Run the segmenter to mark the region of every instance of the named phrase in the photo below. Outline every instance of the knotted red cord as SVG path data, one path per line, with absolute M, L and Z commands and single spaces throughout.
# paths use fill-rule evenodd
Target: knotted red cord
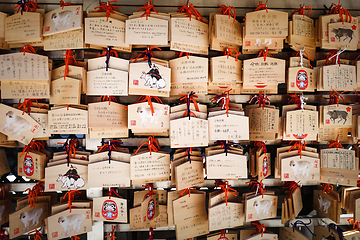
M 305 17 L 305 12 L 307 8 L 307 13 L 306 15 L 310 16 L 309 15 L 311 14 L 312 10 L 313 9 L 309 6 L 307 6 L 300 4 L 300 8 L 296 9 L 290 16 L 290 19 L 295 13 L 299 13 L 299 15 L 303 15 L 303 17 Z
M 28 113 L 29 114 L 30 114 L 32 105 L 33 104 L 31 103 L 35 101 L 39 109 L 42 109 L 39 104 L 37 100 L 38 99 L 24 99 L 23 103 L 20 104 L 21 98 L 20 100 L 19 98 L 19 104 L 21 105 L 19 105 L 18 109 L 23 109 L 23 113 L 22 114 L 23 116 L 27 109 Z
M 346 17 L 346 22 L 347 22 L 351 23 L 352 19 L 352 17 L 349 11 L 343 8 L 340 3 L 342 1 L 340 0 L 339 0 L 339 4 L 332 3 L 330 11 L 326 14 L 328 15 L 333 14 L 339 14 L 339 15 L 341 19 L 342 23 L 344 23 L 343 13 Z
M 260 51 L 258 55 L 258 57 L 259 57 L 263 56 L 264 60 L 265 62 L 266 60 L 267 55 L 269 55 L 271 57 L 273 57 L 272 54 L 269 53 L 268 48 L 267 46 L 266 48 Z
M 43 181 L 38 181 L 34 186 L 32 189 L 32 190 L 37 198 L 38 195 L 43 195 L 44 193 L 44 186 L 45 182 Z
M 305 51 L 303 51 L 303 54 L 304 52 L 307 57 L 309 66 L 310 66 L 311 69 L 312 67 L 311 63 L 308 53 Z M 295 55 L 296 57 L 300 55 L 300 51 L 298 51 Z
M 260 182 L 256 180 L 252 180 L 245 183 L 250 185 L 249 186 L 253 191 L 255 187 L 256 189 L 256 196 L 258 191 L 259 190 L 262 196 L 263 199 L 264 195 L 263 191 L 265 190 L 267 193 L 266 187 L 265 189 L 263 182 L 262 184 L 262 179 Z
M 13 8 L 18 8 L 16 13 L 18 13 L 21 9 L 21 14 L 23 14 L 23 11 L 28 12 L 35 12 L 38 7 L 37 2 L 37 0 L 34 2 L 30 0 L 29 1 L 21 0 L 19 1 L 18 1 L 16 6 Z
M 30 45 L 24 45 L 20 50 L 21 53 L 22 51 L 24 56 L 26 52 L 29 53 L 37 54 L 34 48 Z
M 291 196 L 296 189 L 300 189 L 299 183 L 301 182 L 299 180 L 298 182 L 292 181 L 288 181 L 288 183 L 287 181 L 283 187 L 283 189 L 289 189 L 288 197 L 289 196 Z
M 73 154 L 74 159 L 76 155 L 77 145 L 78 147 L 78 141 L 75 139 L 71 139 L 69 142 L 68 140 L 64 143 L 56 143 L 58 144 L 62 144 L 65 149 L 65 153 L 67 154 L 68 164 L 71 160 L 71 154 Z
M 80 237 L 76 235 L 72 237 L 71 236 L 71 240 L 80 240 Z
M 231 195 L 238 196 L 234 193 L 238 192 L 234 189 L 230 188 L 231 186 L 228 182 L 228 181 L 223 182 L 223 180 L 218 186 L 222 189 L 225 194 L 225 198 L 226 206 L 228 205 L 228 193 L 233 194 Z
M 301 104 L 300 95 L 294 94 L 287 94 L 290 99 L 288 100 L 288 104 L 297 104 L 299 107 L 299 109 Z
M 254 103 L 252 102 L 259 103 L 259 107 L 262 107 L 263 110 L 266 104 L 266 102 L 269 102 L 270 104 L 270 99 L 267 97 L 272 95 L 266 95 L 262 93 L 264 92 L 260 91 L 258 96 L 256 96 L 256 95 L 251 98 L 248 102 L 250 104 Z
M 103 95 L 99 98 L 98 102 L 103 102 L 108 101 L 109 103 L 110 106 L 111 101 L 116 102 L 117 102 L 117 100 L 114 96 L 108 95 Z
M 340 143 L 338 139 L 339 137 L 339 136 L 338 134 L 336 140 L 332 140 L 328 147 L 329 148 L 336 148 L 338 151 L 338 148 L 344 148 L 341 143 Z
M 42 237 L 43 236 L 40 231 L 39 231 L 36 229 L 30 232 L 28 232 L 28 236 L 29 235 L 34 233 L 34 240 L 42 240 L 41 236 Z
M 112 225 L 111 227 L 112 231 L 108 234 L 105 236 L 105 240 L 108 236 L 109 238 L 109 240 L 114 240 L 118 237 L 115 236 L 115 232 L 116 226 Z
M 183 55 L 187 57 L 188 60 L 189 58 L 189 57 L 193 55 L 193 53 L 185 52 L 177 52 L 175 53 L 179 58 L 183 56 Z
M 191 194 L 191 190 L 196 190 L 196 188 L 194 187 L 189 187 L 191 188 L 186 188 L 181 191 L 178 198 L 179 198 L 186 194 L 187 191 L 188 193 L 190 198 Z
M 140 16 L 142 18 L 145 14 L 146 18 L 147 21 L 149 16 L 150 18 L 151 11 L 155 12 L 157 14 L 159 13 L 157 12 L 152 4 L 152 0 L 151 0 L 146 3 L 145 4 L 145 5 L 137 10 L 138 13 L 141 9 L 144 9 L 144 13 Z
M 332 185 L 325 183 L 321 183 L 321 189 L 319 189 L 323 191 L 323 193 L 330 193 L 331 191 L 332 189 L 333 191 L 333 185 Z
M 194 4 L 189 4 L 189 0 L 188 0 L 186 5 L 181 4 L 181 8 L 180 6 L 178 12 L 181 13 L 185 12 L 188 16 L 190 21 L 191 21 L 191 16 L 194 15 L 196 19 L 202 22 L 204 22 L 204 21 L 201 15 L 195 8 L 193 5 Z
M 155 137 L 153 136 L 149 136 L 148 138 L 148 142 L 146 142 L 142 143 L 139 147 L 135 152 L 134 155 L 136 155 L 139 150 L 140 150 L 142 146 L 147 145 L 148 145 L 148 149 L 150 153 L 151 156 L 152 151 L 157 152 L 158 152 L 159 147 L 160 149 L 159 145 L 155 139 Z
M 106 12 L 107 19 L 108 21 L 108 19 L 110 15 L 110 14 L 114 14 L 115 8 L 118 8 L 118 6 L 115 6 L 110 3 L 117 2 L 117 0 L 113 0 L 115 1 L 100 2 L 100 6 L 94 8 L 94 9 L 98 9 L 97 12 Z
M 150 227 L 149 230 L 149 240 L 153 240 L 153 238 L 154 232 L 152 227 Z
M 65 57 L 64 62 L 65 60 L 65 68 L 64 79 L 65 81 L 65 77 L 68 76 L 69 70 L 69 65 L 74 63 L 72 62 L 74 61 L 77 66 L 78 64 L 74 56 L 72 55 L 76 52 L 75 51 L 68 49 L 67 51 L 66 49 L 66 53 L 65 55 L 61 55 Z
M 242 52 L 238 52 L 236 49 L 232 48 L 228 48 L 224 51 L 223 55 L 226 55 L 228 59 L 230 55 L 231 56 L 235 58 L 235 61 L 238 61 L 238 58 L 237 58 L 241 53 Z M 233 53 L 234 51 L 235 53 L 235 54 Z
M 66 198 L 66 196 L 68 200 L 68 204 L 70 212 L 71 214 L 72 206 L 72 201 L 74 200 L 75 196 L 75 194 L 78 195 L 82 194 L 79 192 L 81 191 L 75 190 L 70 190 L 72 191 L 68 191 L 63 197 L 64 201 Z
M 260 148 L 264 149 L 263 150 L 263 153 L 267 153 L 267 149 L 265 143 L 266 142 L 260 141 L 254 141 L 254 146 Z
M 195 99 L 193 98 L 198 98 L 198 96 L 193 94 L 189 95 L 190 94 L 182 94 L 180 93 L 178 94 L 183 96 L 178 100 L 180 101 L 184 101 L 184 102 L 189 104 L 189 106 L 191 102 L 194 104 L 195 110 L 199 112 L 199 107 Z
M 344 91 L 339 94 L 336 90 L 332 89 L 331 93 L 330 91 L 330 96 L 329 105 L 332 104 L 337 104 L 338 107 L 339 105 L 339 99 L 340 97 L 343 101 L 344 105 L 346 105 L 346 103 L 343 97 L 344 96 L 340 96 L 344 93 L 350 92 L 348 91 Z
M 143 200 L 144 200 L 151 196 L 155 194 L 153 190 L 153 183 L 147 183 L 144 185 L 142 186 L 146 189 L 144 190 L 148 189 L 149 192 L 145 194 Z
M 148 102 L 148 104 L 150 107 L 152 115 L 153 117 L 154 111 L 153 105 L 152 103 L 152 99 L 153 99 L 157 102 L 161 104 L 163 104 L 163 103 L 160 98 L 159 98 L 155 96 L 148 96 L 143 95 L 134 103 Z
M 250 223 L 255 226 L 257 231 L 258 232 L 256 232 L 250 235 L 257 234 L 261 233 L 261 237 L 263 237 L 263 233 L 266 232 L 266 228 L 264 224 L 261 224 L 257 221 L 253 222 Z
M 101 142 L 104 144 L 101 146 L 96 146 L 99 148 L 97 152 L 98 153 L 106 151 L 114 150 L 117 151 L 116 145 L 118 145 L 122 144 L 122 141 L 120 140 L 111 140 L 109 143 L 105 142 Z
M 109 50 L 109 48 L 103 48 L 104 50 L 104 52 L 97 57 L 101 57 L 113 54 L 114 56 L 118 58 L 118 54 L 116 50 L 112 49 Z
M 120 196 L 114 189 L 116 188 L 109 188 L 109 198 L 110 200 L 113 194 L 120 198 Z
M 5 233 L 5 230 L 1 229 L 0 232 L 0 240 L 3 240 L 3 236 L 6 240 L 10 240 L 9 239 Z
M 210 101 L 218 103 L 222 102 L 221 107 L 222 110 L 226 110 L 227 117 L 229 117 L 229 104 L 230 102 L 229 93 L 232 89 L 232 88 L 228 90 L 223 92 L 221 95 L 216 94 L 216 96 Z
M 359 221 L 354 221 L 354 219 L 355 218 L 351 217 L 347 219 L 348 223 L 351 224 L 353 223 L 353 230 L 355 230 L 360 231 L 360 228 Z
M 131 60 L 134 64 L 137 60 L 137 59 L 141 57 L 142 56 L 144 56 L 143 61 L 148 60 L 152 57 L 153 57 L 152 49 L 153 51 L 153 49 L 157 49 L 157 50 L 161 51 L 162 49 L 158 47 L 149 47 L 148 45 L 147 49 L 139 53 L 135 56 L 131 58 L 130 57 L 130 62 Z
M 37 202 L 37 197 L 34 192 L 31 188 L 27 188 L 24 192 L 28 192 L 26 191 L 30 192 L 28 194 L 28 203 L 32 209 L 33 208 L 35 207 L 35 202 Z
M 290 148 L 288 151 L 288 153 L 294 149 L 297 148 L 298 152 L 299 156 L 300 154 L 300 160 L 302 157 L 302 150 L 306 151 L 304 150 L 306 150 L 305 145 L 305 141 L 303 140 L 298 141 L 292 140 L 289 144 L 289 145 L 293 143 L 294 141 L 294 143 Z
M 41 149 L 45 149 L 44 142 L 42 141 L 30 141 L 28 145 L 25 145 L 20 156 L 21 158 L 24 153 L 25 153 L 25 158 L 27 154 L 32 150 L 40 151 Z
M 265 4 L 262 3 L 262 1 L 259 1 L 259 6 L 253 11 L 255 12 L 261 10 L 266 10 L 267 13 L 268 11 L 267 6 L 268 0 L 266 0 Z M 246 20 L 246 16 L 243 20 L 244 22 Z
M 60 8 L 61 6 L 63 10 L 64 6 L 70 6 L 74 5 L 67 2 L 65 2 L 62 0 L 58 1 L 60 2 Z
M 223 240 L 224 239 L 228 240 L 228 238 L 226 236 L 226 230 L 225 232 L 222 228 L 221 231 L 221 233 L 219 238 L 217 239 L 219 240 Z
M 230 16 L 231 17 L 235 18 L 233 20 L 233 24 L 235 24 L 236 16 L 236 11 L 234 7 L 232 6 L 227 6 L 223 4 L 222 5 L 218 5 L 219 9 L 221 14 L 226 15 L 228 15 L 230 20 Z

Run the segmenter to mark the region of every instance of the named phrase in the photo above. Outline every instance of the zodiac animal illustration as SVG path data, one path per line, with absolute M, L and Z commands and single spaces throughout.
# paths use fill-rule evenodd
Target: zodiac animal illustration
M 166 83 L 165 81 L 160 74 L 159 70 L 154 64 L 149 72 L 147 72 L 147 73 L 143 71 L 141 77 L 140 75 L 140 79 L 144 79 L 145 81 L 145 86 L 150 86 L 150 88 L 153 88 L 162 89 L 166 87 Z
M 16 115 L 13 111 L 8 111 L 6 114 L 6 122 L 4 128 L 3 126 L 3 131 L 12 131 L 13 133 L 13 135 L 19 135 L 24 131 L 31 129 L 32 126 L 28 123 L 28 121 L 21 117 Z M 12 127 L 14 127 L 13 131 L 9 129 Z
M 345 124 L 347 120 L 348 116 L 348 112 L 344 111 L 334 110 L 333 111 L 329 111 L 326 113 L 330 116 L 330 120 L 333 120 L 334 124 L 336 119 L 341 119 L 338 122 L 338 123 L 343 120 L 344 120 L 344 123 L 342 124 Z
M 153 115 L 150 107 L 145 108 L 143 107 L 138 107 L 137 110 L 137 112 L 141 118 L 143 127 L 145 127 L 147 123 L 147 119 L 151 118 L 150 119 L 150 124 L 155 125 L 158 123 L 158 120 L 160 116 L 161 116 L 163 112 L 162 110 L 157 108 L 153 108 L 154 112 Z
M 77 189 L 83 187 L 85 184 L 84 179 L 80 177 L 78 173 L 77 172 L 76 168 L 75 168 L 71 165 L 70 169 L 63 175 L 61 173 L 56 181 L 58 182 L 60 181 L 64 184 L 60 187 L 63 188 L 73 188 Z
M 309 175 L 310 170 L 313 168 L 313 163 L 311 163 L 307 161 L 297 161 L 291 160 L 289 164 L 294 173 L 295 177 L 295 179 L 298 179 L 299 177 L 304 178 L 308 177 Z
M 342 40 L 344 41 L 349 38 L 350 38 L 349 43 L 351 42 L 353 38 L 354 32 L 352 29 L 346 29 L 341 27 L 339 28 L 334 28 L 333 27 L 332 32 L 335 33 L 335 39 L 337 38 L 339 41 L 340 43 L 340 37 L 341 39 L 344 35 L 346 37 Z
M 43 211 L 43 209 L 41 208 L 36 208 L 26 212 L 22 212 L 20 215 L 20 220 L 23 222 L 24 226 L 23 231 L 28 231 L 30 226 L 37 226 L 35 225 L 39 224 L 39 219 Z M 30 223 L 32 220 L 32 225 L 30 225 Z
M 62 25 L 60 27 L 67 27 L 70 23 L 70 21 L 72 17 L 75 13 L 74 11 L 67 10 L 57 13 L 53 13 L 51 16 L 51 18 L 54 22 L 55 26 L 55 30 L 58 30 L 59 28 L 59 25 L 62 21 Z
M 331 205 L 331 202 L 327 199 L 319 194 L 318 194 L 319 210 L 325 212 L 323 213 L 328 214 L 328 210 Z
M 80 229 L 81 224 L 85 218 L 85 215 L 79 214 L 71 214 L 73 215 L 65 216 L 61 216 L 58 218 L 58 222 L 62 227 L 64 231 L 61 235 L 63 235 L 68 236 L 70 232 L 73 231 L 74 231 L 74 233 L 78 232 Z M 69 227 L 72 227 L 72 229 L 73 230 L 69 231 L 71 228 Z
M 255 209 L 257 213 L 257 217 L 258 219 L 261 215 L 266 216 L 268 215 L 270 207 L 271 207 L 272 203 L 272 201 L 268 200 L 262 200 L 260 201 L 254 201 L 253 206 Z

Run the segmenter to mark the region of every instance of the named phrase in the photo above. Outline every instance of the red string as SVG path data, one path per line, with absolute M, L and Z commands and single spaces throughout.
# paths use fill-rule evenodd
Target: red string
M 112 231 L 108 234 L 105 236 L 105 240 L 108 236 L 109 238 L 109 240 L 114 240 L 118 237 L 115 236 L 115 232 L 116 226 L 112 225 L 111 227 Z
M 62 1 L 64 0 L 60 0 L 60 8 L 61 6 L 63 10 L 64 6 L 71 6 L 74 5 L 67 2 Z
M 152 227 L 150 227 L 149 232 L 149 240 L 153 240 L 153 238 L 154 232 Z
M 188 60 L 189 58 L 189 57 L 193 55 L 193 53 L 185 52 L 176 52 L 176 54 L 179 58 L 183 56 L 184 54 L 187 58 Z
M 153 191 L 153 183 L 147 183 L 144 185 L 142 186 L 146 189 L 144 190 L 148 189 L 149 192 L 145 194 L 144 199 L 142 200 L 148 199 L 146 198 L 155 194 Z
M 78 141 L 75 139 L 71 139 L 69 143 L 69 144 L 66 145 L 66 148 L 65 153 L 69 153 L 68 155 L 69 159 L 69 163 L 71 160 L 71 154 L 73 154 L 74 159 L 76 155 L 77 145 L 78 147 Z M 60 144 L 64 145 L 66 143 L 58 143 L 56 144 Z
M 38 7 L 37 2 L 37 0 L 34 1 L 36 2 L 34 2 L 30 0 L 29 1 L 22 4 L 19 4 L 19 3 L 13 8 L 17 8 L 17 14 L 21 9 L 21 14 L 23 11 L 28 12 L 35 12 Z
M 180 6 L 178 12 L 182 13 L 184 12 L 188 15 L 190 22 L 191 20 L 191 16 L 194 15 L 196 19 L 202 22 L 204 22 L 204 21 L 201 15 L 195 8 L 193 5 L 194 4 L 189 4 L 189 0 L 188 1 L 186 5 L 181 4 L 181 8 Z
M 120 195 L 113 189 L 115 188 L 110 188 L 109 191 L 109 200 L 111 198 L 113 194 L 120 198 Z
M 226 236 L 226 230 L 225 232 L 222 228 L 221 231 L 221 233 L 219 239 L 218 240 L 224 239 L 228 240 L 228 238 Z
M 251 98 L 248 102 L 250 104 L 252 104 L 254 101 L 256 105 L 256 100 L 259 104 L 259 107 L 262 107 L 263 110 L 266 104 L 266 102 L 269 102 L 270 104 L 270 99 L 267 97 L 272 95 L 266 95 L 262 93 L 264 92 L 260 91 L 258 96 L 256 96 L 256 95 Z
M 112 49 L 111 48 L 110 52 L 108 48 L 103 48 L 104 50 L 104 52 L 97 57 L 100 57 L 107 56 L 108 52 L 110 56 L 112 53 L 114 56 L 118 58 L 118 54 L 116 50 Z
M 68 200 L 68 204 L 70 212 L 71 212 L 72 208 L 72 201 L 74 200 L 75 196 L 75 194 L 78 195 L 82 194 L 79 192 L 81 191 L 75 190 L 70 190 L 72 191 L 68 191 L 63 197 L 63 199 L 66 199 L 66 196 Z
M 335 141 L 333 139 L 331 142 L 328 147 L 329 148 L 336 148 L 338 151 L 338 148 L 344 148 L 341 143 L 340 143 L 338 139 L 339 137 L 339 135 L 337 135 L 337 137 Z
M 118 6 L 115 6 L 110 3 L 117 2 L 117 0 L 113 0 L 115 1 L 100 2 L 100 6 L 93 8 L 95 9 L 99 9 L 96 11 L 101 12 L 106 12 L 107 19 L 108 21 L 108 19 L 110 15 L 110 14 L 114 14 L 115 8 L 118 8 Z
M 111 101 L 116 102 L 117 102 L 117 100 L 114 96 L 108 95 L 103 95 L 99 98 L 98 102 L 103 102 L 108 101 L 109 103 L 110 106 Z
M 304 52 L 307 57 L 309 66 L 310 66 L 311 69 L 312 67 L 308 53 L 305 51 L 303 51 L 303 54 Z M 299 56 L 300 55 L 300 51 L 296 53 L 295 56 Z
M 333 14 L 339 14 L 339 15 L 341 19 L 342 23 L 344 23 L 344 19 L 343 15 L 345 15 L 346 19 L 346 23 L 347 22 L 351 23 L 352 18 L 350 12 L 343 8 L 340 3 L 342 1 L 340 0 L 339 0 L 339 4 L 332 3 L 330 11 L 329 10 L 328 15 Z
M 32 101 L 33 102 L 35 101 L 39 109 L 41 109 L 41 108 L 37 100 L 38 99 L 24 99 L 23 103 L 20 104 L 21 98 L 20 100 L 19 98 L 19 102 L 20 106 L 19 104 L 18 110 L 19 109 L 23 108 L 23 112 L 22 114 L 23 116 L 26 111 L 27 108 L 28 114 L 30 114 L 32 105 Z
M 332 189 L 333 191 L 333 185 L 332 185 L 325 183 L 321 183 L 321 189 L 323 192 L 324 193 L 330 193 L 331 191 Z
M 76 52 L 75 51 L 68 49 L 70 50 L 66 50 L 66 54 L 65 55 L 61 55 L 65 57 L 64 62 L 65 60 L 65 68 L 64 79 L 65 81 L 65 77 L 68 76 L 69 70 L 69 65 L 74 63 L 72 62 L 74 61 L 77 66 L 78 64 L 74 56 L 72 55 Z
M 199 107 L 195 99 L 193 98 L 198 98 L 198 96 L 196 95 L 192 95 L 190 96 L 189 94 L 189 101 L 193 103 L 195 108 L 195 110 L 199 112 L 199 110 L 200 112 Z M 185 103 L 187 102 L 188 94 L 182 94 L 180 93 L 178 94 L 183 96 L 178 100 L 180 101 L 184 101 Z
M 0 186 L 0 189 L 2 193 L 2 199 L 6 198 L 5 197 L 5 192 L 4 188 Z
M 179 198 L 186 194 L 187 191 L 188 193 L 190 198 L 191 194 L 191 190 L 196 190 L 196 188 L 194 187 L 189 187 L 191 188 L 186 188 L 181 191 L 179 195 Z
M 222 103 L 221 105 L 221 109 L 224 110 L 226 110 L 227 117 L 229 117 L 229 106 L 230 100 L 229 93 L 232 89 L 232 88 L 228 90 L 223 92 L 221 95 L 216 94 L 216 95 L 211 101 L 211 102 Z
M 36 198 L 35 194 L 32 189 L 28 188 L 23 192 L 28 192 L 26 191 L 30 192 L 28 194 L 28 203 L 32 209 L 33 208 L 35 207 L 35 202 L 37 202 L 37 196 Z
M 300 189 L 299 183 L 301 182 L 299 180 L 298 182 L 292 181 L 288 181 L 288 183 L 287 181 L 283 187 L 283 189 L 289 189 L 288 197 L 289 196 L 291 196 L 296 189 Z
M 80 240 L 80 237 L 76 235 L 72 237 L 71 236 L 71 240 Z
M 261 0 L 260 2 L 259 0 L 259 6 L 253 11 L 255 12 L 261 10 L 266 10 L 267 13 L 268 11 L 267 6 L 268 0 L 266 0 L 266 2 L 264 5 Z M 245 18 L 242 20 L 244 21 L 247 19 Z
M 264 57 L 264 61 L 266 61 L 267 54 L 268 55 L 270 55 L 268 56 L 273 57 L 272 54 L 269 53 L 268 48 L 267 46 L 266 48 L 260 51 L 258 57 L 264 56 L 262 57 Z
M 157 102 L 163 104 L 163 103 L 160 98 L 159 98 L 155 96 L 146 96 L 144 95 L 140 97 L 135 103 L 148 102 L 148 104 L 150 107 L 152 114 L 153 117 L 154 111 L 153 105 L 152 103 L 152 99 L 153 99 Z
M 262 182 L 262 179 L 260 182 L 256 180 L 252 180 L 245 183 L 250 185 L 249 186 L 253 191 L 256 187 L 258 191 L 259 190 L 262 196 L 263 199 L 264 195 L 263 191 L 265 190 L 267 193 L 267 191 L 264 186 Z
M 263 237 L 263 233 L 266 232 L 266 228 L 264 224 L 261 224 L 257 221 L 253 222 L 250 223 L 255 226 L 257 231 L 255 234 L 261 233 L 261 237 Z
M 144 13 L 140 16 L 142 18 L 145 14 L 146 18 L 147 21 L 149 16 L 150 18 L 151 11 L 155 12 L 157 14 L 159 13 L 157 12 L 152 4 L 152 0 L 151 0 L 146 3 L 145 4 L 145 5 L 137 10 L 138 13 L 141 9 L 144 9 Z
M 310 16 L 309 15 L 311 14 L 312 10 L 313 9 L 309 6 L 307 6 L 300 4 L 300 8 L 296 9 L 290 16 L 290 19 L 295 13 L 299 13 L 299 15 L 303 15 L 303 17 L 305 17 L 305 12 L 307 8 L 307 13 L 306 15 Z
M 254 141 L 254 146 L 260 148 L 264 149 L 263 150 L 263 153 L 267 153 L 267 149 L 265 143 L 266 142 L 260 141 Z
M 224 181 L 226 182 L 220 182 L 218 185 L 223 191 L 225 193 L 225 197 L 226 207 L 228 204 L 228 193 L 233 194 L 231 195 L 238 196 L 235 194 L 237 191 L 231 188 L 230 189 L 231 185 L 227 182 L 229 181 Z
M 21 53 L 22 51 L 24 56 L 26 52 L 29 53 L 37 54 L 34 48 L 30 45 L 24 45 L 20 50 Z
M 99 148 L 97 152 L 98 153 L 111 150 L 111 151 L 113 150 L 117 151 L 116 145 L 118 145 L 122 144 L 122 141 L 120 140 L 112 140 L 108 143 L 104 142 L 102 146 L 96 146 Z
M 42 141 L 30 141 L 28 145 L 25 145 L 20 156 L 21 158 L 24 153 L 27 154 L 32 150 L 40 151 L 42 149 L 40 148 L 45 149 L 44 142 Z
M 293 143 L 294 141 L 294 143 L 290 148 L 288 151 L 288 153 L 294 149 L 297 148 L 298 152 L 300 156 L 300 160 L 302 157 L 302 150 L 306 151 L 304 150 L 306 150 L 305 145 L 305 141 L 296 141 L 292 140 L 289 144 L 289 145 Z
M 339 105 L 339 99 L 340 97 L 343 101 L 344 105 L 346 105 L 346 103 L 343 97 L 344 96 L 340 96 L 344 93 L 346 93 L 349 91 L 344 91 L 339 94 L 336 90 L 332 89 L 331 93 L 330 91 L 330 96 L 329 105 L 332 104 L 337 104 L 338 107 Z
M 152 151 L 157 152 L 158 152 L 159 147 L 160 149 L 159 145 L 155 139 L 155 137 L 153 136 L 149 136 L 148 138 L 148 142 L 146 142 L 142 143 L 136 151 L 135 151 L 134 155 L 136 155 L 139 150 L 140 150 L 142 146 L 147 145 L 148 145 L 148 149 L 150 153 L 150 156 Z
M 236 16 L 236 11 L 234 7 L 232 6 L 227 6 L 223 4 L 222 5 L 218 5 L 219 9 L 221 14 L 226 15 L 228 15 L 230 20 L 230 16 L 231 17 L 235 18 L 233 20 L 233 24 L 235 24 Z
M 9 239 L 5 233 L 5 230 L 1 229 L 0 232 L 0 240 L 3 240 L 3 236 L 6 240 L 10 240 Z
M 227 48 L 224 52 L 224 53 L 222 54 L 227 56 L 228 59 L 230 55 L 231 56 L 235 58 L 235 61 L 238 61 L 238 56 L 242 53 L 240 52 L 239 52 L 235 49 L 231 48 Z M 236 53 L 233 53 L 234 52 Z
M 143 61 L 148 60 L 148 56 L 149 54 L 152 58 L 153 56 L 152 50 L 154 49 L 158 49 L 157 50 L 161 51 L 162 49 L 158 47 L 149 47 L 148 45 L 147 49 L 138 54 L 132 58 L 130 58 L 130 61 L 134 61 L 132 62 L 135 63 L 139 57 L 144 56 Z
M 42 237 L 43 236 L 40 231 L 39 231 L 36 229 L 30 232 L 28 232 L 28 235 L 32 234 L 33 232 L 34 234 L 34 240 L 42 240 L 41 236 Z

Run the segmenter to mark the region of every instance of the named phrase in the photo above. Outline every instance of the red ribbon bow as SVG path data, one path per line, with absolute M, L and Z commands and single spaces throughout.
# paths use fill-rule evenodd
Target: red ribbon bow
M 62 1 L 64 0 L 60 0 L 59 2 L 60 4 L 60 8 L 61 6 L 63 10 L 64 6 L 70 6 L 74 5 L 67 2 Z
M 65 81 L 65 77 L 68 76 L 69 70 L 69 65 L 74 63 L 72 62 L 74 61 L 77 66 L 78 64 L 74 56 L 72 55 L 76 52 L 75 51 L 68 49 L 67 51 L 66 49 L 66 53 L 65 55 L 61 55 L 65 57 L 64 62 L 65 60 L 65 68 L 64 79 Z
M 321 183 L 321 189 L 319 189 L 323 191 L 323 193 L 330 193 L 331 191 L 332 189 L 333 191 L 333 185 L 332 185 L 325 183 Z
M 68 191 L 63 197 L 63 199 L 66 199 L 67 196 L 68 202 L 68 206 L 71 214 L 72 206 L 72 201 L 74 201 L 75 195 L 79 195 L 81 194 L 80 191 L 76 190 L 70 190 L 72 191 Z
M 105 236 L 105 240 L 108 236 L 109 238 L 109 240 L 114 240 L 118 237 L 115 236 L 115 232 L 116 226 L 112 225 L 111 227 L 112 231 L 108 234 Z
M 186 5 L 181 4 L 181 8 L 180 6 L 178 12 L 183 13 L 184 11 L 188 15 L 190 22 L 191 20 L 191 16 L 194 15 L 196 19 L 202 22 L 204 22 L 204 21 L 201 15 L 195 8 L 193 5 L 194 4 L 189 4 L 189 0 L 188 0 Z
M 347 16 L 346 17 L 346 22 L 347 22 L 351 23 L 352 19 L 350 12 L 342 7 L 340 3 L 342 1 L 340 0 L 339 0 L 339 4 L 332 3 L 330 11 L 329 10 L 328 15 L 333 14 L 339 14 L 339 15 L 341 19 L 342 23 L 344 23 L 344 19 L 343 15 Z
M 310 16 L 309 15 L 311 14 L 312 10 L 313 9 L 309 6 L 307 6 L 300 4 L 300 8 L 296 9 L 290 16 L 290 19 L 295 13 L 299 13 L 299 15 L 303 15 L 304 18 L 305 14 L 305 12 L 307 8 L 307 13 L 306 15 Z
M 155 12 L 157 14 L 159 13 L 157 12 L 152 4 L 152 0 L 151 0 L 146 3 L 145 4 L 145 5 L 137 10 L 138 13 L 141 9 L 144 9 L 144 13 L 140 16 L 142 18 L 145 14 L 146 18 L 147 21 L 149 16 L 150 18 L 151 11 Z
M 264 196 L 263 190 L 264 192 L 264 189 L 267 193 L 267 191 L 264 186 L 262 182 L 262 179 L 260 182 L 256 180 L 252 180 L 245 183 L 250 185 L 249 186 L 253 191 L 256 187 L 256 193 L 259 190 L 262 196 L 263 198 Z
M 24 56 L 26 52 L 29 53 L 37 54 L 34 48 L 30 45 L 24 45 L 20 50 L 21 53 L 22 51 Z
M 101 2 L 100 1 L 100 6 L 93 8 L 95 9 L 99 9 L 96 11 L 101 12 L 106 12 L 107 19 L 108 21 L 108 19 L 110 15 L 110 14 L 114 14 L 115 8 L 118 8 L 118 6 L 115 6 L 110 3 L 117 2 L 116 0 L 113 1 Z
M 159 147 L 160 149 L 158 142 L 156 141 L 154 136 L 149 136 L 148 138 L 148 142 L 146 142 L 142 143 L 139 147 L 135 152 L 134 155 L 136 155 L 141 148 L 142 146 L 147 145 L 148 145 L 148 149 L 150 153 L 151 156 L 152 151 L 157 152 L 158 152 Z
M 294 149 L 297 148 L 298 152 L 299 156 L 300 154 L 300 160 L 302 157 L 302 150 L 306 151 L 304 150 L 306 150 L 305 145 L 305 141 L 303 140 L 297 141 L 293 140 L 288 144 L 291 145 L 294 141 L 294 143 L 290 148 L 288 151 L 288 153 Z
M 230 16 L 231 17 L 235 18 L 233 20 L 233 24 L 235 24 L 236 16 L 236 11 L 234 7 L 232 6 L 227 6 L 223 4 L 222 5 L 218 5 L 219 9 L 221 14 L 226 15 L 228 15 L 230 20 Z
M 346 105 L 345 99 L 341 96 L 344 92 L 345 93 L 349 91 L 344 91 L 339 94 L 336 90 L 333 89 L 330 93 L 330 96 L 329 105 L 332 104 L 337 104 L 338 107 L 339 105 L 339 99 L 340 97 L 343 101 L 344 105 Z

